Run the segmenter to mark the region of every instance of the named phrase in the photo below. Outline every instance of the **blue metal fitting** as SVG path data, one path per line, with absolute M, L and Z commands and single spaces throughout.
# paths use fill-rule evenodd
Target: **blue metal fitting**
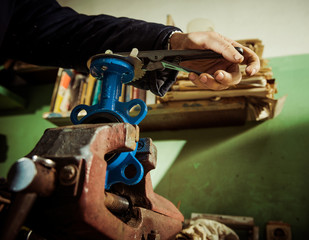
M 122 89 L 122 84 L 126 84 L 133 80 L 134 76 L 134 64 L 130 62 L 130 59 L 125 57 L 109 54 L 105 54 L 98 58 L 94 58 L 90 64 L 90 72 L 92 76 L 102 81 L 101 95 L 99 103 L 91 106 L 85 105 L 79 105 L 74 108 L 71 113 L 71 120 L 73 124 L 90 123 L 99 123 L 122 122 L 133 124 L 138 124 L 143 120 L 147 113 L 147 105 L 140 99 L 134 99 L 128 102 L 119 102 L 118 100 L 121 95 Z M 141 181 L 144 174 L 144 170 L 140 162 L 135 158 L 136 148 L 133 152 L 123 152 L 115 155 L 107 163 L 105 188 L 109 189 L 112 184 L 119 182 L 129 185 L 134 185 Z M 128 177 L 125 172 L 128 166 L 134 166 L 136 170 L 135 176 Z M 135 106 L 139 106 L 140 110 L 137 116 L 130 116 L 130 112 Z M 85 109 L 87 114 L 79 120 L 78 118 L 78 114 Z

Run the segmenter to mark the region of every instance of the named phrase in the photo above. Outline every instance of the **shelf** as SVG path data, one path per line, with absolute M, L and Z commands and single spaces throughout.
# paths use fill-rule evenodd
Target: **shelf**
M 229 99 L 225 98 L 217 101 L 205 100 L 197 101 L 171 102 L 149 106 L 150 109 L 146 117 L 139 125 L 140 129 L 143 131 L 170 130 L 188 129 L 197 128 L 213 127 L 237 125 L 241 125 L 245 123 L 247 114 L 246 107 L 246 102 L 245 98 L 237 98 Z
M 21 97 L 14 93 L 2 86 L 0 86 L 0 109 L 3 110 L 8 110 L 15 109 L 24 108 L 25 104 L 25 100 Z
M 148 112 L 146 117 L 139 125 L 141 131 L 172 130 L 195 128 L 199 128 L 219 126 L 241 125 L 245 123 L 247 114 L 246 105 L 246 99 L 242 97 L 237 98 L 223 98 L 216 101 L 212 100 L 191 101 L 181 102 L 172 102 L 150 105 L 148 107 Z M 44 113 L 43 118 L 58 126 L 61 126 L 72 125 L 69 114 Z
M 41 67 L 33 65 L 29 65 L 28 67 L 20 68 L 16 70 L 16 74 L 27 82 L 27 84 L 36 85 L 46 84 L 55 83 L 55 80 L 57 76 L 58 68 L 52 67 Z

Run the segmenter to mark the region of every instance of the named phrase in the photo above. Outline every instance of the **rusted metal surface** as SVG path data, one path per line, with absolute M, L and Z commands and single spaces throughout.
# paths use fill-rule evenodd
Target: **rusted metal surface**
M 91 154 L 106 154 L 104 153 L 115 151 L 114 146 L 118 146 L 117 151 L 131 151 L 135 149 L 136 145 L 136 141 L 139 137 L 138 126 L 134 126 L 127 123 L 121 123 L 122 127 L 118 124 L 87 124 L 75 125 L 63 127 L 47 129 L 35 148 L 26 156 L 31 156 L 35 155 L 49 157 L 73 157 L 82 156 L 88 154 L 83 150 L 87 150 Z
M 155 168 L 156 162 L 156 149 L 150 138 L 141 140 L 144 145 L 140 147 L 136 156 L 145 168 L 145 175 L 141 182 L 134 186 L 129 186 L 122 184 L 115 184 L 109 193 L 104 189 L 107 163 L 106 156 L 115 153 L 134 150 L 139 139 L 139 127 L 124 123 L 114 123 L 112 124 L 89 124 L 57 128 L 47 130 L 31 153 L 27 157 L 36 155 L 53 160 L 56 164 L 55 169 L 57 173 L 56 188 L 52 195 L 46 198 L 40 198 L 35 205 L 27 224 L 47 239 L 67 240 L 74 239 L 171 239 L 182 229 L 183 216 L 171 202 L 153 192 L 149 171 Z
M 112 212 L 115 213 L 121 213 L 125 212 L 129 210 L 130 205 L 129 201 L 125 198 L 115 194 L 109 192 L 105 192 L 105 198 L 104 203 L 107 208 Z
M 140 206 L 153 211 L 172 218 L 182 222 L 184 221 L 184 217 L 175 206 L 171 202 L 159 195 L 154 192 L 153 189 L 150 174 L 150 170 L 154 169 L 156 165 L 157 155 L 157 151 L 150 138 L 144 138 L 146 139 L 141 139 L 143 143 L 136 155 L 136 156 L 143 166 L 145 171 L 145 175 L 141 182 L 135 185 L 131 186 L 126 185 L 122 184 L 116 184 L 112 189 L 122 195 L 126 196 L 130 196 L 133 204 L 134 205 Z

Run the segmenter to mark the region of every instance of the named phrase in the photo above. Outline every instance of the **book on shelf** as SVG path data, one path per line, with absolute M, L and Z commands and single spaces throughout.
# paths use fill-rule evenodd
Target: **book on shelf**
M 86 75 L 79 73 L 72 69 L 67 69 L 59 68 L 57 78 L 52 97 L 50 111 L 54 113 L 65 114 L 69 112 L 77 105 L 83 103 L 87 100 L 89 103 L 89 90 L 87 93 L 87 86 L 89 82 L 89 89 L 91 86 L 92 81 L 88 79 Z
M 94 105 L 98 103 L 100 98 L 101 91 L 102 85 L 102 80 L 98 79 L 96 82 L 94 89 L 92 101 L 92 104 L 90 105 Z
M 256 38 L 253 39 L 247 39 L 237 40 L 237 42 L 244 46 L 249 48 L 255 52 L 261 60 L 263 57 L 264 45 L 260 39 Z
M 55 86 L 57 90 L 55 91 L 56 93 L 54 100 L 53 108 L 53 112 L 58 113 L 63 112 L 66 107 L 67 109 L 69 102 L 69 95 L 68 97 L 70 83 L 71 83 L 74 76 L 74 70 L 68 69 L 59 69 L 57 82 L 58 86 Z
M 147 91 L 146 94 L 146 105 L 150 105 L 158 103 L 157 102 L 157 96 L 150 91 Z
M 242 80 L 236 85 L 232 86 L 225 90 L 214 91 L 212 90 L 200 88 L 190 81 L 186 72 L 179 72 L 177 76 L 175 84 L 171 88 L 164 97 L 159 97 L 158 101 L 162 103 L 196 101 L 212 99 L 216 99 L 216 102 L 221 99 L 243 97 L 248 101 L 248 119 L 253 120 L 261 120 L 271 118 L 277 115 L 277 113 L 281 111 L 285 97 L 276 101 L 275 96 L 277 92 L 277 87 L 276 80 L 273 75 L 272 69 L 267 59 L 263 58 L 264 45 L 260 39 L 245 39 L 243 40 L 238 40 L 238 42 L 254 51 L 260 59 L 261 66 L 259 72 L 252 76 L 247 76 L 245 72 L 246 65 L 240 65 L 240 71 L 242 75 Z M 280 100 L 280 104 L 276 103 Z
M 88 77 L 84 79 L 83 84 L 83 88 L 82 92 L 81 101 L 80 100 L 79 104 L 83 104 L 88 105 L 88 106 L 92 104 L 93 97 L 93 93 L 95 88 L 96 79 L 90 75 Z
M 72 69 L 66 69 L 60 68 L 58 72 L 56 83 L 55 85 L 51 102 L 50 111 L 54 117 L 56 113 L 60 116 L 68 116 L 74 107 L 80 104 L 84 104 L 89 106 L 94 105 L 99 103 L 101 96 L 102 84 L 102 80 L 98 80 L 91 76 L 79 73 Z M 156 104 L 156 97 L 152 92 L 148 91 L 134 87 L 131 85 L 123 84 L 122 87 L 121 95 L 117 101 L 123 102 L 127 102 L 133 99 L 137 98 L 141 99 L 148 104 Z
M 171 91 L 161 98 L 159 99 L 163 102 L 174 101 L 178 101 L 199 100 L 204 99 L 217 98 L 238 97 L 242 96 L 247 97 L 266 97 L 272 94 L 273 93 L 266 88 L 260 87 L 262 88 L 242 89 L 235 89 L 213 91 L 211 90 L 189 91 Z
M 266 86 L 268 82 L 263 76 L 253 76 L 241 80 L 238 84 L 229 88 L 230 89 L 240 89 L 262 87 L 266 87 Z M 202 90 L 196 86 L 192 81 L 188 80 L 179 80 L 172 86 L 171 90 L 174 91 L 197 91 Z
M 68 110 L 68 112 L 72 110 L 73 108 L 81 103 L 83 96 L 84 92 L 85 94 L 84 84 L 86 80 L 86 75 L 78 73 L 75 76 L 71 86 L 70 87 L 71 98 L 70 101 L 70 106 Z

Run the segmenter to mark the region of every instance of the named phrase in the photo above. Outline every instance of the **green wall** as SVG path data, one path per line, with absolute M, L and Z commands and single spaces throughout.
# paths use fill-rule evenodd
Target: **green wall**
M 32 87 L 25 87 L 22 94 L 26 100 L 26 105 L 25 109 L 12 111 L 8 114 L 3 113 L 0 117 L 0 134 L 6 138 L 1 137 L 1 146 L 2 144 L 0 159 L 0 177 L 6 177 L 8 171 L 10 167 L 15 161 L 29 153 L 34 147 L 44 132 L 45 128 L 55 127 L 55 126 L 42 118 L 43 113 L 48 111 L 53 89 L 53 84 L 49 84 L 45 85 L 40 85 Z M 7 145 L 7 153 L 3 154 L 3 140 L 5 140 Z
M 263 237 L 265 224 L 270 220 L 281 220 L 291 224 L 294 239 L 301 239 L 307 232 L 309 221 L 309 194 L 307 188 L 309 165 L 309 109 L 306 105 L 309 100 L 307 92 L 309 88 L 309 55 L 301 55 L 269 59 L 272 68 L 278 84 L 278 91 L 277 98 L 288 94 L 282 113 L 276 118 L 257 124 L 249 123 L 243 126 L 174 131 L 152 132 L 142 133 L 142 137 L 150 137 L 159 144 L 158 152 L 165 153 L 168 159 L 171 148 L 176 149 L 173 153 L 173 162 L 169 164 L 164 163 L 164 156 L 158 157 L 158 164 L 168 166 L 161 175 L 160 180 L 156 186 L 156 192 L 166 197 L 176 204 L 180 201 L 183 214 L 189 219 L 191 212 L 248 216 L 254 217 L 255 221 L 261 228 L 260 233 Z M 55 126 L 41 118 L 43 112 L 47 111 L 52 92 L 52 85 L 34 87 L 27 91 L 29 102 L 27 109 L 16 114 L 0 116 L 0 133 L 6 136 L 8 151 L 5 159 L 0 159 L 0 176 L 5 177 L 10 165 L 15 161 L 29 152 L 40 138 L 46 128 Z
M 291 224 L 294 239 L 302 239 L 307 233 L 309 222 L 309 195 L 308 191 L 309 153 L 309 93 L 309 55 L 302 55 L 269 59 L 278 85 L 278 93 L 275 98 L 288 95 L 282 112 L 277 118 L 257 124 L 246 124 L 246 126 L 159 132 L 149 132 L 144 134 L 155 140 L 186 140 L 186 143 L 171 167 L 156 187 L 156 192 L 166 197 L 176 204 L 180 201 L 182 214 L 188 219 L 192 212 L 247 216 L 253 216 L 256 224 L 260 226 L 260 235 L 265 239 L 265 225 L 270 220 L 280 220 Z

